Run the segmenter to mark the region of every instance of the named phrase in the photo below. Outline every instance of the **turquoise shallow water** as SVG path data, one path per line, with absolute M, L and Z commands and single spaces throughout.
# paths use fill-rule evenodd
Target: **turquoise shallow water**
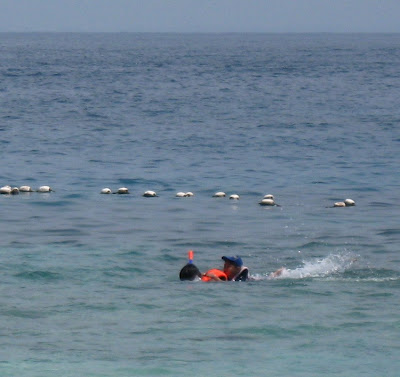
M 330 35 L 208 34 L 0 34 L 0 96 L 2 103 L 0 118 L 1 171 L 0 185 L 50 185 L 55 192 L 0 196 L 1 304 L 1 332 L 0 371 L 2 376 L 202 376 L 206 375 L 307 376 L 397 376 L 399 367 L 398 314 L 400 272 L 399 243 L 399 111 L 398 106 L 400 35 Z M 240 255 L 250 269 L 251 281 L 244 283 L 210 284 L 177 280 L 189 249 L 195 251 L 195 262 L 201 270 L 222 266 L 221 255 Z M 100 195 L 102 187 L 118 188 L 129 187 L 130 195 Z M 211 198 L 219 190 L 240 194 L 240 201 Z M 262 207 L 257 203 L 270 192 L 281 207 Z M 356 207 L 333 208 L 331 204 L 349 197 L 356 201 Z M 270 279 L 269 274 L 283 265 L 288 269 L 279 279 Z M 194 191 L 193 198 L 175 198 L 177 191 Z M 157 190 L 157 198 L 142 198 L 144 190 Z

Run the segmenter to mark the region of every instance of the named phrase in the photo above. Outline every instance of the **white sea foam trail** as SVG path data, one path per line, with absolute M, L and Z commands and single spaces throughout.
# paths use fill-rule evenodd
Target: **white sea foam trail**
M 351 267 L 351 266 L 357 259 L 354 255 L 348 254 L 331 254 L 326 257 L 321 259 L 316 259 L 308 261 L 303 261 L 303 265 L 294 269 L 285 268 L 285 266 L 280 273 L 272 272 L 262 276 L 258 275 L 252 276 L 253 280 L 285 279 L 298 279 L 314 277 L 324 277 L 343 272 Z

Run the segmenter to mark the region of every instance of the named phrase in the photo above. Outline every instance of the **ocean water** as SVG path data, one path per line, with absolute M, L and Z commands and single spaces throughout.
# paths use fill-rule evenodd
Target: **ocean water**
M 54 192 L 0 195 L 0 325 L 0 376 L 75 376 L 271 376 L 275 377 L 398 376 L 400 367 L 399 314 L 400 292 L 400 105 L 400 34 L 13 34 L 1 33 L 0 38 L 0 141 L 1 151 L 0 186 L 50 185 Z M 192 248 L 195 263 L 202 271 L 222 265 L 222 255 L 240 255 L 250 270 L 251 281 L 223 283 L 179 282 L 178 274 Z M 100 195 L 103 186 L 113 189 L 128 187 L 129 195 Z M 278 207 L 263 207 L 258 204 L 265 194 L 274 194 Z M 211 197 L 217 191 L 240 194 L 240 201 Z M 333 208 L 333 203 L 350 197 L 356 201 L 355 207 Z M 280 278 L 271 279 L 269 274 L 283 265 L 287 269 Z M 175 198 L 177 191 L 194 191 L 192 198 Z M 159 197 L 143 198 L 145 190 L 155 190 Z

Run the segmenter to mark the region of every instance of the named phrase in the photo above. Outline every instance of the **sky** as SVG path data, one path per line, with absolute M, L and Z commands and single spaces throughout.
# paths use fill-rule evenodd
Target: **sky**
M 400 32 L 400 0 L 0 0 L 0 32 L 32 32 L 36 31 L 75 32 L 277 32 Z

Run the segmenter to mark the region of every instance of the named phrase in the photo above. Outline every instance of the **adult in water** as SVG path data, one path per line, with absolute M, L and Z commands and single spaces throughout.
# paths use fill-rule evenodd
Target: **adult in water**
M 248 268 L 243 265 L 242 259 L 238 256 L 223 256 L 224 264 L 223 272 L 227 279 L 221 274 L 217 274 L 212 270 L 207 271 L 203 276 L 209 278 L 210 281 L 246 281 L 248 278 Z

